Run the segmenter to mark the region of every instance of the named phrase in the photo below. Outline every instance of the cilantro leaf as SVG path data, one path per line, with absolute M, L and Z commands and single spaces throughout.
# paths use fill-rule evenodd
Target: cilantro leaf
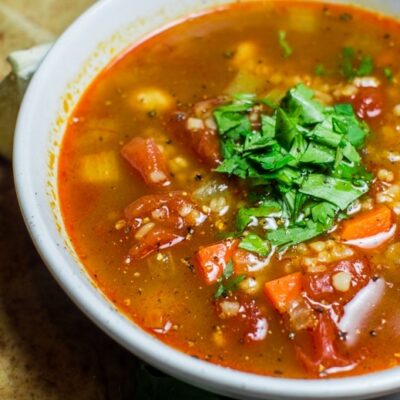
M 323 64 L 318 64 L 315 68 L 314 72 L 316 76 L 326 76 L 327 74 L 327 72 Z
M 339 209 L 344 210 L 355 200 L 368 190 L 368 185 L 357 187 L 347 180 L 332 177 L 320 174 L 310 174 L 305 180 L 299 190 L 301 192 L 317 198 L 331 202 L 339 207 Z
M 383 70 L 383 72 L 387 80 L 391 83 L 393 82 L 394 76 L 392 69 L 388 67 L 385 67 Z
M 298 116 L 298 121 L 302 124 L 314 124 L 324 120 L 323 107 L 321 104 L 314 100 L 314 92 L 303 84 L 300 84 L 289 90 L 282 102 L 282 105 L 287 113 Z
M 373 72 L 374 68 L 373 60 L 371 56 L 367 55 L 361 59 L 361 62 L 356 72 L 356 76 L 365 76 L 369 75 Z
M 338 210 L 336 206 L 331 203 L 327 202 L 321 202 L 314 206 L 313 206 L 311 210 L 312 216 L 313 221 L 328 226 L 332 225 L 335 216 Z
M 281 29 L 278 33 L 278 41 L 280 46 L 282 50 L 283 57 L 286 58 L 290 57 L 292 55 L 293 51 L 293 50 L 287 41 L 286 36 L 286 31 L 282 30 Z
M 242 239 L 239 245 L 239 248 L 253 252 L 265 257 L 269 254 L 270 250 L 270 245 L 268 241 L 262 239 L 261 237 L 254 233 L 250 233 Z
M 341 70 L 343 74 L 345 77 L 350 79 L 354 77 L 353 63 L 355 55 L 354 49 L 351 47 L 346 47 L 342 49 L 342 59 Z
M 305 241 L 313 238 L 319 235 L 327 230 L 327 226 L 320 223 L 308 220 L 306 224 L 296 224 L 288 228 L 280 228 L 274 231 L 270 232 L 267 236 L 268 240 L 270 240 L 272 245 L 276 246 L 282 250 L 288 247 Z
M 268 217 L 272 215 L 275 215 L 281 211 L 281 207 L 278 202 L 272 201 L 265 203 L 259 207 L 255 208 L 244 208 L 240 209 L 237 215 L 236 220 L 236 224 L 237 228 L 241 233 L 245 229 L 250 222 L 255 218 L 263 218 Z
M 345 217 L 350 204 L 368 191 L 372 176 L 363 165 L 359 151 L 370 131 L 366 123 L 359 120 L 351 104 L 341 104 L 326 107 L 314 99 L 314 91 L 300 83 L 287 92 L 278 105 L 271 110 L 263 99 L 258 99 L 254 94 L 242 94 L 235 96 L 233 101 L 217 108 L 214 113 L 220 137 L 223 162 L 214 170 L 243 179 L 251 189 L 248 197 L 249 207 L 239 210 L 236 219 L 237 237 L 246 227 L 251 233 L 242 240 L 242 247 L 260 254 L 265 254 L 269 241 L 280 248 L 302 242 L 329 230 L 335 222 Z M 343 62 L 355 77 L 357 73 L 367 73 L 373 59 L 363 58 L 357 68 L 354 49 L 343 50 Z M 278 217 L 283 227 L 268 233 L 267 240 L 251 229 L 255 226 L 268 232 L 268 227 L 259 226 L 257 218 Z M 220 293 L 226 293 L 226 284 L 221 281 Z M 257 123 L 250 122 L 250 117 L 257 113 Z
M 229 273 L 225 273 L 218 283 L 216 291 L 214 294 L 214 298 L 217 299 L 223 296 L 227 296 L 230 292 L 236 289 L 237 285 L 245 279 L 246 275 L 239 275 L 232 278 L 233 272 L 233 263 L 230 261 L 230 265 L 229 262 L 225 268 L 224 273 L 229 267 Z
M 356 54 L 355 50 L 351 47 L 346 47 L 342 49 L 342 56 L 341 71 L 344 76 L 349 79 L 353 79 L 355 77 L 359 77 L 366 76 L 372 73 L 374 69 L 374 65 L 372 57 L 368 55 L 365 55 L 362 57 L 358 67 L 355 64 L 356 58 Z
M 276 115 L 276 128 L 275 135 L 277 140 L 281 146 L 288 150 L 289 150 L 295 137 L 298 133 L 297 126 L 297 119 L 289 116 L 282 108 L 278 108 Z
M 329 148 L 325 146 L 310 142 L 306 150 L 302 155 L 300 159 L 301 163 L 312 163 L 319 164 L 330 163 L 334 161 L 336 154 L 334 150 Z

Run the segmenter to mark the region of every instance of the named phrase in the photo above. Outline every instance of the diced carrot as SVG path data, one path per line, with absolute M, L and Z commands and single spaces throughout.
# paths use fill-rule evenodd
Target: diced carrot
M 340 235 L 343 240 L 351 240 L 370 237 L 380 233 L 388 231 L 391 227 L 393 223 L 393 215 L 391 209 L 383 204 L 373 209 L 362 212 L 350 219 L 343 222 Z
M 303 286 L 303 278 L 302 273 L 296 272 L 277 279 L 272 281 L 266 282 L 264 286 L 264 293 L 266 297 L 270 300 L 272 304 L 280 313 L 284 313 L 288 311 L 291 302 L 297 298 L 300 294 L 302 290 Z
M 226 266 L 231 259 L 234 252 L 238 244 L 237 240 L 230 240 L 217 243 L 200 249 L 196 255 L 196 264 L 200 275 L 207 284 L 215 284 L 221 277 Z
M 166 186 L 170 184 L 169 173 L 166 162 L 160 150 L 155 142 L 152 138 L 148 139 L 137 137 L 135 137 L 121 149 L 121 154 L 141 175 L 146 184 L 156 186 Z
M 262 268 L 268 264 L 268 257 L 263 257 L 253 252 L 238 248 L 234 253 L 233 256 L 234 271 L 235 275 L 247 274 L 252 271 L 256 271 Z

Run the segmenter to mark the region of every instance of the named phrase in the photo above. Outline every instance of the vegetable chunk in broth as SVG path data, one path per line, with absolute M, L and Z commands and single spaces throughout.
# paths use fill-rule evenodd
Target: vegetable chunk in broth
M 113 62 L 89 87 L 71 116 L 61 151 L 59 166 L 59 194 L 65 225 L 75 250 L 98 287 L 128 317 L 162 341 L 190 355 L 224 366 L 265 375 L 304 378 L 356 375 L 393 367 L 400 363 L 400 237 L 397 227 L 400 210 L 400 139 L 400 72 L 397 61 L 400 54 L 400 27 L 399 22 L 352 7 L 295 1 L 262 1 L 228 6 L 192 17 L 144 41 Z

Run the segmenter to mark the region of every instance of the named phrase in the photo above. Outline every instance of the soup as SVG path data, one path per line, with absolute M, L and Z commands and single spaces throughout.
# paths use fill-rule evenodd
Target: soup
M 59 195 L 65 225 L 74 248 L 91 277 L 118 309 L 158 339 L 196 358 L 232 368 L 264 375 L 305 378 L 357 375 L 397 366 L 400 359 L 400 243 L 397 226 L 400 209 L 399 144 L 400 116 L 399 72 L 396 63 L 400 50 L 400 27 L 396 21 L 351 7 L 294 1 L 268 1 L 229 5 L 182 21 L 133 47 L 104 70 L 88 88 L 70 118 L 59 158 Z

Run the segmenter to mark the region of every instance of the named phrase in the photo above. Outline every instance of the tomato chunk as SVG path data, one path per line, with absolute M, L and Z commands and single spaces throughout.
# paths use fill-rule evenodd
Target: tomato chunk
M 146 139 L 138 137 L 135 137 L 127 144 L 122 148 L 121 153 L 124 158 L 140 173 L 145 183 L 154 186 L 167 186 L 171 183 L 169 179 L 169 173 L 166 162 L 160 150 L 155 142 L 153 138 Z
M 264 292 L 265 296 L 269 299 L 274 307 L 282 314 L 288 311 L 289 308 L 292 301 L 299 297 L 303 287 L 303 277 L 302 273 L 298 272 L 296 273 L 290 274 L 272 281 L 266 282 L 264 288 Z
M 208 216 L 200 211 L 198 207 L 192 200 L 187 192 L 179 191 L 173 191 L 168 193 L 149 195 L 143 196 L 126 207 L 124 211 L 125 216 L 131 226 L 138 229 L 142 224 L 144 219 L 148 218 L 152 219 L 156 222 L 164 222 L 179 229 L 201 225 Z
M 203 163 L 211 167 L 216 167 L 222 160 L 219 137 L 216 125 L 213 116 L 213 110 L 218 106 L 227 101 L 223 96 L 219 98 L 209 99 L 195 104 L 190 112 L 183 112 L 179 111 L 172 114 L 171 120 L 172 132 L 181 142 L 189 146 L 199 159 Z
M 249 343 L 262 341 L 266 338 L 268 331 L 268 322 L 263 313 L 257 305 L 254 299 L 251 300 L 246 297 L 240 296 L 230 296 L 219 300 L 215 303 L 217 315 L 224 320 L 223 324 L 230 337 L 234 336 L 237 341 Z
M 369 264 L 366 259 L 361 256 L 347 260 L 343 260 L 334 264 L 328 266 L 325 272 L 309 273 L 305 275 L 304 282 L 306 292 L 310 299 L 317 302 L 323 302 L 327 304 L 331 304 L 333 303 L 343 305 L 352 299 L 357 293 L 361 289 L 368 283 L 371 278 L 371 269 Z M 342 272 L 346 273 L 351 279 L 349 289 L 345 292 L 338 292 L 333 285 L 333 279 L 336 274 Z
M 170 229 L 162 227 L 154 227 L 151 231 L 146 234 L 139 242 L 132 246 L 129 252 L 129 256 L 132 261 L 145 258 L 147 256 L 157 251 L 164 250 L 177 244 L 181 242 L 185 239 L 185 236 L 179 234 L 177 231 Z
M 381 115 L 383 111 L 383 96 L 380 88 L 372 87 L 360 87 L 356 95 L 352 97 L 351 101 L 352 101 L 355 111 L 359 118 L 364 119 L 372 119 L 377 117 Z
M 207 284 L 215 284 L 222 276 L 224 270 L 229 261 L 232 259 L 232 255 L 238 244 L 237 239 L 232 241 L 224 241 L 206 247 L 200 248 L 196 254 L 196 264 L 200 275 Z
M 133 260 L 143 258 L 152 253 L 175 245 L 186 239 L 188 232 L 200 225 L 207 219 L 207 215 L 200 211 L 187 192 L 179 191 L 173 191 L 173 192 L 144 196 L 138 199 L 126 207 L 124 212 L 130 232 L 138 242 L 134 244 L 130 251 L 130 259 Z
M 329 369 L 355 366 L 355 362 L 341 354 L 338 349 L 338 343 L 339 337 L 337 328 L 328 314 L 320 314 L 316 328 L 312 331 L 312 342 L 314 351 L 312 357 L 306 354 L 302 348 L 298 346 L 297 349 L 297 355 L 308 371 L 320 375 L 326 373 Z

